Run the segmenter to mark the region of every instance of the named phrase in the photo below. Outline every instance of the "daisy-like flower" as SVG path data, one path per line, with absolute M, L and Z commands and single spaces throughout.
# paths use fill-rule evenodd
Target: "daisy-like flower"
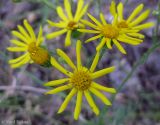
M 134 33 L 138 31 L 136 30 L 132 30 L 128 29 L 122 30 L 118 28 L 116 24 L 117 24 L 117 18 L 114 18 L 112 24 L 108 24 L 105 19 L 104 15 L 101 12 L 100 15 L 101 22 L 96 19 L 96 18 L 89 14 L 88 13 L 89 18 L 95 23 L 92 23 L 86 20 L 81 20 L 82 23 L 86 25 L 87 25 L 93 29 L 89 30 L 91 29 L 78 29 L 78 31 L 86 33 L 88 33 L 97 34 L 93 37 L 92 37 L 85 41 L 85 43 L 87 43 L 95 40 L 99 38 L 103 38 L 102 39 L 96 48 L 97 51 L 99 51 L 102 47 L 106 45 L 108 47 L 106 48 L 112 49 L 112 43 L 116 45 L 119 50 L 124 54 L 126 54 L 126 52 L 125 50 L 119 42 L 128 43 L 126 44 L 136 45 L 140 44 L 143 40 L 135 38 L 130 37 L 124 34 L 127 33 Z
M 13 39 L 9 41 L 16 46 L 8 47 L 7 50 L 13 52 L 24 52 L 24 54 L 17 58 L 9 60 L 9 64 L 10 64 L 12 68 L 16 68 L 21 67 L 21 66 L 27 64 L 25 63 L 30 63 L 34 62 L 38 64 L 43 65 L 46 63 L 48 63 L 50 59 L 50 54 L 49 56 L 48 51 L 41 47 L 40 46 L 44 39 L 42 35 L 42 27 L 40 27 L 39 32 L 37 38 L 32 27 L 31 26 L 27 21 L 28 20 L 24 20 L 23 22 L 24 26 L 18 25 L 18 30 L 20 31 L 12 31 L 12 35 L 16 37 L 17 37 L 17 39 Z
M 48 39 L 52 39 L 56 37 L 65 33 L 66 33 L 65 44 L 65 46 L 70 46 L 71 44 L 71 37 L 72 31 L 76 30 L 77 28 L 81 27 L 81 28 L 85 26 L 79 22 L 79 21 L 86 12 L 88 7 L 88 5 L 87 3 L 84 7 L 83 4 L 84 6 L 84 0 L 78 0 L 76 14 L 75 12 L 75 16 L 73 16 L 72 12 L 71 8 L 72 9 L 70 4 L 68 0 L 64 0 L 65 14 L 61 6 L 56 7 L 57 13 L 61 19 L 58 23 L 53 22 L 50 20 L 46 21 L 48 22 L 50 26 L 54 27 L 61 28 L 61 30 L 47 34 L 46 38 Z
M 62 91 L 67 90 L 71 90 L 60 107 L 58 111 L 58 113 L 59 113 L 63 112 L 74 95 L 77 94 L 76 104 L 74 114 L 74 119 L 78 119 L 81 109 L 82 99 L 83 95 L 85 96 L 88 103 L 92 109 L 95 114 L 97 115 L 99 114 L 99 110 L 92 98 L 91 93 L 95 95 L 100 99 L 107 105 L 111 105 L 111 102 L 105 97 L 106 96 L 99 91 L 103 91 L 111 93 L 115 93 L 117 91 L 113 88 L 111 88 L 105 87 L 95 82 L 94 83 L 94 79 L 98 78 L 102 76 L 115 70 L 115 67 L 111 67 L 107 68 L 94 72 L 94 71 L 99 60 L 99 52 L 97 52 L 90 68 L 89 69 L 83 66 L 81 62 L 81 58 L 80 54 L 81 48 L 81 41 L 78 40 L 77 43 L 76 48 L 77 62 L 77 66 L 75 65 L 74 64 L 71 60 L 62 50 L 58 49 L 57 50 L 58 55 L 63 58 L 68 65 L 73 69 L 73 72 L 71 72 L 67 70 L 58 63 L 55 58 L 51 57 L 51 64 L 61 72 L 67 76 L 67 77 L 62 79 L 51 81 L 47 83 L 45 83 L 45 86 L 55 86 L 60 85 L 64 83 L 66 83 L 65 85 L 61 86 L 47 92 L 46 94 L 55 94 Z
M 142 24 L 140 23 L 143 22 L 149 15 L 150 11 L 149 9 L 145 10 L 142 14 L 141 12 L 143 9 L 144 5 L 142 4 L 138 5 L 133 11 L 130 16 L 126 19 L 124 19 L 123 13 L 124 7 L 122 2 L 119 3 L 117 7 L 117 8 L 116 10 L 116 5 L 114 1 L 111 2 L 110 11 L 114 18 L 118 18 L 117 24 L 116 24 L 118 28 L 125 29 L 127 28 L 133 30 L 131 29 L 135 30 L 139 30 L 138 31 L 154 26 L 154 23 L 153 22 L 149 22 Z M 140 34 L 136 33 L 129 33 L 126 35 L 129 35 L 135 37 L 143 38 L 144 36 Z M 140 15 L 138 14 L 141 13 Z

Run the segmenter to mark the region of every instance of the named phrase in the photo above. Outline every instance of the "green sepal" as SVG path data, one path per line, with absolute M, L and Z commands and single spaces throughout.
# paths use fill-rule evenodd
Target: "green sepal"
M 40 66 L 47 68 L 48 68 L 52 67 L 52 65 L 50 61 L 51 57 L 52 56 L 50 56 L 49 60 L 48 60 L 43 64 Z
M 71 34 L 72 38 L 76 38 L 75 39 L 80 37 L 80 36 L 82 33 L 78 31 L 77 30 L 78 29 L 73 30 L 72 35 Z

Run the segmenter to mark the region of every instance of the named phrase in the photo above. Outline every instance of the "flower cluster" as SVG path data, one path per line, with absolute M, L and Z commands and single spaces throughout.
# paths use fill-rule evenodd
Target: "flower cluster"
M 112 44 L 115 44 L 120 51 L 124 54 L 126 54 L 126 52 L 125 50 L 120 43 L 121 42 L 133 45 L 137 45 L 143 42 L 144 35 L 140 34 L 139 32 L 143 29 L 148 28 L 153 26 L 155 24 L 152 22 L 147 23 L 143 24 L 139 24 L 143 21 L 148 17 L 150 11 L 148 10 L 145 11 L 137 17 L 137 16 L 142 10 L 144 5 L 142 4 L 139 5 L 131 14 L 128 19 L 124 19 L 123 14 L 123 4 L 120 2 L 117 7 L 117 10 L 115 2 L 112 1 L 110 8 L 110 11 L 113 17 L 113 20 L 111 24 L 108 23 L 105 18 L 103 14 L 104 13 L 100 13 L 100 21 L 99 21 L 94 17 L 88 13 L 88 17 L 93 21 L 93 23 L 86 20 L 81 20 L 82 23 L 92 28 L 93 29 L 78 29 L 78 31 L 86 33 L 88 33 L 97 34 L 93 37 L 92 37 L 85 41 L 87 43 L 95 40 L 99 38 L 103 38 L 102 39 L 96 48 L 97 52 L 98 51 L 106 44 L 107 48 L 112 49 Z
M 57 61 L 55 57 L 49 54 L 48 50 L 41 46 L 45 39 L 42 32 L 42 27 L 40 26 L 38 35 L 36 36 L 32 27 L 27 20 L 23 21 L 24 26 L 18 25 L 18 31 L 12 31 L 12 33 L 16 38 L 9 41 L 16 46 L 8 47 L 7 50 L 13 52 L 24 52 L 24 54 L 14 59 L 9 60 L 9 64 L 10 64 L 12 68 L 17 68 L 28 63 L 35 63 L 46 67 L 52 66 L 57 69 L 61 72 L 67 76 L 57 80 L 49 81 L 43 85 L 52 87 L 59 86 L 45 93 L 48 94 L 55 94 L 62 91 L 66 90 L 70 90 L 69 94 L 66 97 L 59 109 L 58 112 L 59 113 L 63 112 L 74 95 L 77 96 L 75 109 L 74 114 L 74 119 L 78 119 L 81 109 L 82 99 L 83 95 L 84 95 L 93 112 L 97 115 L 99 114 L 99 110 L 93 99 L 91 94 L 96 95 L 103 103 L 107 105 L 111 105 L 111 103 L 107 97 L 101 92 L 116 93 L 116 90 L 113 88 L 106 87 L 99 84 L 94 81 L 95 79 L 105 75 L 114 71 L 115 67 L 114 66 L 97 71 L 95 71 L 100 58 L 100 52 L 102 48 L 106 45 L 107 49 L 112 49 L 113 44 L 124 54 L 126 54 L 126 51 L 120 43 L 122 42 L 133 45 L 137 45 L 143 42 L 144 35 L 140 33 L 141 30 L 152 27 L 155 24 L 152 22 L 142 23 L 149 15 L 150 11 L 146 10 L 141 13 L 144 5 L 142 4 L 135 8 L 127 19 L 124 18 L 123 13 L 124 5 L 120 2 L 116 7 L 116 3 L 112 0 L 110 7 L 110 12 L 113 18 L 110 24 L 105 18 L 105 15 L 102 13 L 99 14 L 100 20 L 97 19 L 93 16 L 87 12 L 89 4 L 85 4 L 83 0 L 78 0 L 77 5 L 77 9 L 73 17 L 72 8 L 68 0 L 64 0 L 64 10 L 60 5 L 56 9 L 57 13 L 60 18 L 60 22 L 52 22 L 51 20 L 47 20 L 49 26 L 54 27 L 62 29 L 61 30 L 50 33 L 46 35 L 46 39 L 52 39 L 62 34 L 66 33 L 65 42 L 65 47 L 71 46 L 72 32 L 76 31 L 93 34 L 94 36 L 84 41 L 87 43 L 93 41 L 99 42 L 96 48 L 96 53 L 94 58 L 91 64 L 90 68 L 86 67 L 82 64 L 81 55 L 82 42 L 79 40 L 77 40 L 76 47 L 76 54 L 77 62 L 76 66 L 72 60 L 64 51 L 60 49 L 56 49 L 57 53 L 68 65 L 73 71 L 66 69 Z M 91 21 L 91 22 L 81 18 L 86 14 L 86 12 Z

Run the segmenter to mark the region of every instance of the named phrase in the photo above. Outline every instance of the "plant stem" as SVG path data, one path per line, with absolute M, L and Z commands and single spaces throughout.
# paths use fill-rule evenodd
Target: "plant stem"
M 54 10 L 56 9 L 56 7 L 52 5 L 52 3 L 47 0 L 41 0 L 42 4 L 43 3 L 50 8 Z
M 144 53 L 140 59 L 140 60 L 137 61 L 134 65 L 132 69 L 128 74 L 125 79 L 124 79 L 120 85 L 117 90 L 117 94 L 118 93 L 129 79 L 133 74 L 135 70 L 136 70 L 139 65 L 144 64 L 147 59 L 152 52 L 153 52 L 158 48 L 160 48 L 160 43 L 158 43 L 154 44 L 146 53 Z M 113 101 L 116 95 L 116 94 L 112 97 L 112 101 Z
M 143 54 L 139 60 L 135 63 L 132 69 L 128 74 L 125 79 L 124 79 L 120 85 L 117 90 L 117 93 L 111 97 L 111 102 L 113 102 L 114 101 L 117 94 L 122 88 L 133 74 L 135 70 L 140 66 L 138 65 L 144 64 L 144 63 L 151 53 L 153 52 L 158 48 L 160 48 L 160 43 L 158 42 L 154 44 L 147 52 Z M 98 122 L 100 123 L 103 122 L 104 117 L 105 115 L 104 114 L 108 111 L 108 107 L 104 107 L 106 108 L 102 108 L 104 109 L 102 110 L 100 115 L 99 118 Z

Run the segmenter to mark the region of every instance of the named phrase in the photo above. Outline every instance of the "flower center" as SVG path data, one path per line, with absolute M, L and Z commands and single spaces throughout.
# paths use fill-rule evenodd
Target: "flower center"
M 43 48 L 39 47 L 37 47 L 35 42 L 31 42 L 33 43 L 30 43 L 28 47 L 28 51 L 32 60 L 37 64 L 42 65 L 43 65 L 49 61 L 50 61 L 50 56 L 48 52 L 48 51 Z
M 70 21 L 67 26 L 67 29 L 72 30 L 76 28 L 77 27 L 77 23 L 73 21 Z
M 87 68 L 83 67 L 83 68 L 76 70 L 71 78 L 70 83 L 72 83 L 74 87 L 78 89 L 79 90 L 85 90 L 89 88 L 91 84 L 92 80 L 90 74 L 89 75 L 89 70 Z
M 117 25 L 118 28 L 128 28 L 128 25 L 126 21 L 120 21 Z
M 117 37 L 119 33 L 116 27 L 113 26 L 109 24 L 107 25 L 105 25 L 101 27 L 101 32 L 105 37 L 110 38 L 116 38 Z

